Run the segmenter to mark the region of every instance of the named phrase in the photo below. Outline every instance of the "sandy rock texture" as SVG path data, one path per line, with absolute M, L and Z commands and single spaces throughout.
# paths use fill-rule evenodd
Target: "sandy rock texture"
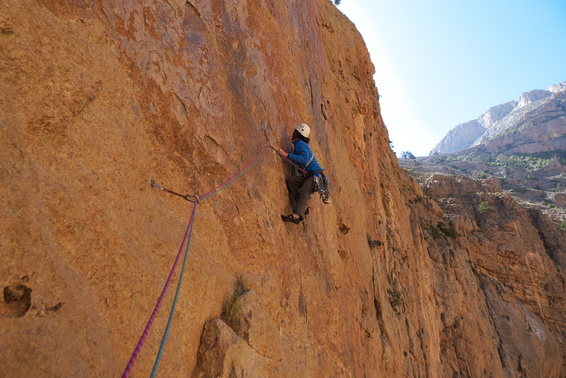
M 284 224 L 278 216 L 290 211 L 284 180 L 290 168 L 269 149 L 237 182 L 198 203 L 190 249 L 176 312 L 159 367 L 159 376 L 345 376 L 541 376 L 565 376 L 564 279 L 564 231 L 548 228 L 544 216 L 534 221 L 510 199 L 486 194 L 493 216 L 475 213 L 472 205 L 460 216 L 426 194 L 398 165 L 381 118 L 373 66 L 361 35 L 330 1 L 267 0 L 255 1 L 165 1 L 1 0 L 0 5 L 0 213 L 0 347 L 6 376 L 115 376 L 122 373 L 163 288 L 184 235 L 194 204 L 150 186 L 151 180 L 183 194 L 202 195 L 223 182 L 261 152 L 266 144 L 261 122 L 273 144 L 290 149 L 289 134 L 295 122 L 307 122 L 313 129 L 311 147 L 333 183 L 331 205 L 311 198 L 309 215 L 301 225 Z M 179 278 L 178 269 L 131 374 L 145 377 L 151 372 Z M 245 276 L 249 289 L 242 297 L 241 329 L 236 333 L 218 318 L 239 274 Z
M 437 225 L 438 231 L 433 230 L 433 234 L 448 236 L 466 257 L 484 293 L 491 320 L 494 324 L 500 359 L 504 370 L 512 366 L 517 368 L 518 375 L 529 376 L 560 376 L 563 372 L 559 362 L 565 357 L 563 339 L 555 336 L 554 332 L 563 333 L 566 328 L 566 287 L 564 273 L 566 258 L 566 241 L 563 230 L 538 210 L 528 210 L 520 206 L 509 194 L 502 192 L 497 179 L 477 180 L 461 176 L 437 174 L 432 176 L 423 186 L 425 192 L 437 201 L 448 217 L 449 223 Z M 539 358 L 544 355 L 554 357 L 556 364 L 541 364 Z M 524 338 L 524 331 L 537 336 Z

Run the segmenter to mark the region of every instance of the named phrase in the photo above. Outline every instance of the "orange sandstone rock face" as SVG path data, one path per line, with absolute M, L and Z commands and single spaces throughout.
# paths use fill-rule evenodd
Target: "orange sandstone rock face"
M 310 214 L 302 225 L 283 224 L 278 217 L 290 210 L 284 180 L 290 168 L 270 152 L 233 185 L 199 203 L 181 293 L 159 370 L 162 376 L 445 376 L 564 375 L 564 232 L 521 210 L 508 198 L 490 194 L 468 200 L 463 215 L 444 206 L 448 191 L 435 203 L 399 168 L 382 121 L 368 51 L 354 26 L 328 1 L 148 1 L 112 2 L 6 0 L 0 3 L 0 164 L 0 241 L 0 283 L 4 292 L 0 300 L 2 370 L 13 376 L 108 376 L 122 373 L 165 283 L 189 220 L 193 204 L 150 187 L 150 179 L 179 192 L 203 195 L 240 169 L 266 145 L 260 123 L 264 121 L 272 143 L 290 148 L 290 128 L 299 121 L 313 126 L 312 148 L 334 184 L 330 206 L 312 198 Z M 154 363 L 178 279 L 176 275 L 131 374 L 147 376 Z M 239 274 L 244 275 L 251 290 L 242 297 L 241 330 L 234 332 L 218 318 Z M 474 210 L 478 200 L 489 203 L 493 217 Z

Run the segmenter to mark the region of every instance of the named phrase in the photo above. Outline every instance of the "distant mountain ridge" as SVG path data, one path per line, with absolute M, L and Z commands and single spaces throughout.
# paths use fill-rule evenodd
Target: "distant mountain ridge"
M 566 144 L 566 82 L 552 85 L 546 90 L 535 90 L 523 93 L 517 101 L 512 101 L 492 107 L 477 119 L 458 125 L 447 134 L 430 153 L 430 155 L 455 153 L 464 150 L 483 144 L 491 150 L 497 151 L 503 148 L 515 149 L 513 152 L 531 153 L 547 151 L 555 149 L 563 149 Z M 503 140 L 495 140 L 505 136 Z M 514 134 L 510 139 L 510 134 Z

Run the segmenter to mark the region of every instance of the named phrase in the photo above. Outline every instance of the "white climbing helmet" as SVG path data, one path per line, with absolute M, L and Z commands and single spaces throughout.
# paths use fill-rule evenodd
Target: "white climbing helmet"
M 306 138 L 309 138 L 310 132 L 310 128 L 307 124 L 303 123 L 302 123 L 295 126 L 295 130 L 297 130 L 300 134 Z

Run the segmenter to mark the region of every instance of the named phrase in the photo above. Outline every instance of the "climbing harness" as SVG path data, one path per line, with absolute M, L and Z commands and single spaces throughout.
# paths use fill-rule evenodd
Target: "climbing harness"
M 314 153 L 313 155 L 311 151 L 311 157 L 308 161 L 303 167 L 304 170 L 306 170 L 306 169 L 310 163 L 311 163 L 314 158 Z M 302 174 L 300 175 L 304 177 L 304 174 Z M 302 173 L 301 171 L 300 173 Z M 308 173 L 307 174 L 308 176 Z

